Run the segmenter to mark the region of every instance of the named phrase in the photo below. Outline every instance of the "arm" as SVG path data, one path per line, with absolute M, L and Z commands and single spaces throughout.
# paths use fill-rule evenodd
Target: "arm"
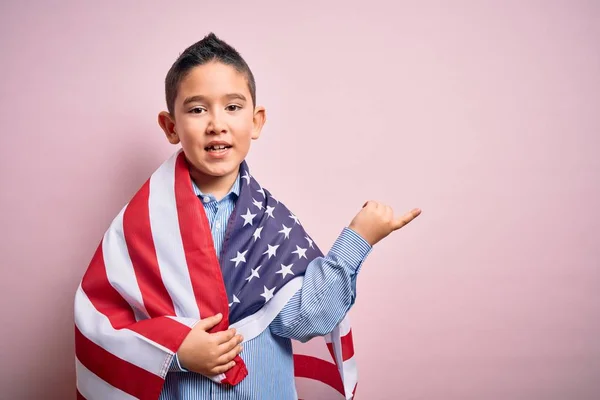
M 290 300 L 270 325 L 270 329 L 276 335 L 305 342 L 316 336 L 322 336 L 331 332 L 340 322 L 355 302 L 356 292 L 356 277 L 364 260 L 373 248 L 360 235 L 350 228 L 344 228 L 327 255 L 313 260 L 307 268 L 302 287 Z
M 354 303 L 356 294 L 356 276 L 364 260 L 371 250 L 371 246 L 359 235 L 349 228 L 345 228 L 341 233 L 326 256 L 314 259 L 309 265 L 306 272 L 302 288 L 294 295 L 271 324 L 271 330 L 279 336 L 306 341 L 315 336 L 322 336 L 332 331 L 344 317 Z M 169 372 L 190 372 L 183 366 L 181 349 L 171 361 Z
M 302 287 L 290 300 L 270 325 L 273 334 L 305 342 L 316 336 L 322 336 L 331 332 L 342 320 L 355 301 L 356 276 L 364 260 L 374 245 L 394 231 L 398 230 L 422 213 L 420 209 L 414 209 L 399 218 L 395 218 L 391 207 L 369 200 L 354 218 L 348 228 L 344 229 L 326 256 L 314 260 L 308 265 Z

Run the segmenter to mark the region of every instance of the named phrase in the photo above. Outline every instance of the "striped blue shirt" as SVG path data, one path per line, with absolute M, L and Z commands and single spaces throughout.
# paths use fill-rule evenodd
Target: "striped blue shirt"
M 184 371 L 175 357 L 166 379 L 160 399 L 204 400 L 208 399 L 221 400 L 297 400 L 294 379 L 292 340 L 307 341 L 316 336 L 322 336 L 332 331 L 344 317 L 355 301 L 356 276 L 364 260 L 371 251 L 371 246 L 360 236 L 349 228 L 344 228 L 328 253 L 312 261 L 307 268 L 302 288 L 294 295 L 266 330 L 253 339 L 245 343 L 241 355 L 247 365 L 249 373 L 245 379 L 235 386 L 217 384 L 200 374 Z M 205 207 L 217 255 L 221 251 L 225 236 L 225 229 L 238 197 L 240 188 L 240 175 L 237 179 L 228 194 L 219 201 L 211 194 L 203 194 L 193 182 L 194 191 Z

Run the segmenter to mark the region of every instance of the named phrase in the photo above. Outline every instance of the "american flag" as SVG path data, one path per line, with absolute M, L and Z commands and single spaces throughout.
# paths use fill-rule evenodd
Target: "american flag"
M 224 318 L 211 332 L 224 330 L 232 326 L 248 340 L 262 333 L 302 284 L 304 272 L 310 261 L 323 254 L 303 228 L 298 218 L 276 199 L 251 176 L 246 162 L 242 162 L 240 195 L 228 224 L 223 249 L 219 258 L 215 251 L 206 214 L 193 191 L 184 154 L 180 149 L 158 168 L 111 223 L 84 275 L 75 296 L 75 335 L 77 394 L 79 399 L 158 399 L 173 355 L 195 322 L 202 318 L 222 313 Z M 332 332 L 317 343 L 294 343 L 295 378 L 300 399 L 352 399 L 356 390 L 357 374 L 350 323 L 346 317 Z M 226 373 L 211 378 L 216 382 L 236 385 L 250 373 L 239 355 L 234 367 Z

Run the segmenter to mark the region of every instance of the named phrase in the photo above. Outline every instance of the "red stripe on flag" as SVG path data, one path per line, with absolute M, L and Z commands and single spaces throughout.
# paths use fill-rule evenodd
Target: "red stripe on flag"
M 354 356 L 354 349 L 353 342 L 352 331 L 350 330 L 347 335 L 341 337 L 342 357 L 343 361 L 346 361 Z
M 352 331 L 350 330 L 347 335 L 341 337 L 342 359 L 344 361 L 346 361 L 354 356 L 354 349 L 353 342 Z M 337 364 L 337 358 L 335 357 L 333 343 L 327 343 L 327 347 L 329 352 L 336 364 Z
M 344 389 L 342 380 L 340 374 L 336 365 L 316 357 L 294 354 L 294 368 L 296 377 L 313 379 L 324 383 L 338 391 L 340 394 L 344 395 Z
M 128 328 L 165 347 L 174 352 L 178 350 L 180 344 L 190 331 L 189 327 L 166 317 L 161 317 L 137 322 L 134 314 L 129 304 L 112 286 L 109 281 L 106 273 L 102 249 L 102 244 L 100 244 L 82 280 L 81 286 L 94 307 L 101 313 L 107 317 L 114 329 Z
M 326 343 L 330 354 L 336 365 L 337 365 L 337 360 L 335 356 L 333 345 L 333 343 Z
M 77 400 L 86 400 L 84 396 L 77 390 L 76 389 Z
M 132 330 L 149 339 L 165 347 L 174 353 L 177 352 L 182 342 L 189 333 L 191 329 L 187 326 L 168 317 L 159 317 L 151 319 L 142 320 L 133 325 L 129 326 L 128 329 Z
M 183 152 L 177 158 L 175 168 L 175 195 L 182 241 L 194 293 L 202 318 L 214 315 L 220 312 L 225 316 L 214 331 L 219 331 L 227 328 L 229 324 L 228 319 L 228 304 L 226 291 L 205 211 L 195 195 L 192 188 L 189 173 L 188 165 Z
M 106 273 L 101 243 L 98 247 L 82 280 L 81 285 L 83 290 L 96 309 L 107 317 L 114 328 L 119 329 L 136 322 L 136 318 L 130 306 L 127 302 L 110 284 Z
M 123 225 L 124 237 L 127 244 L 128 251 L 145 306 L 151 318 L 164 315 L 176 315 L 172 301 L 162 279 L 151 230 L 149 211 L 149 181 L 146 182 L 130 202 L 125 210 L 123 217 Z
M 82 334 L 79 329 L 75 328 L 75 342 L 77 359 L 88 369 L 104 381 L 112 386 L 140 399 L 157 399 L 160 395 L 164 381 L 162 378 L 117 357 L 91 341 Z
M 175 166 L 175 196 L 182 241 L 195 298 L 202 318 L 222 313 L 223 318 L 219 324 L 213 328 L 211 332 L 223 331 L 229 328 L 227 295 L 208 222 L 204 209 L 194 194 L 190 178 L 188 164 L 182 151 L 177 158 Z M 234 360 L 237 364 L 225 373 L 226 377 L 224 382 L 233 385 L 239 383 L 248 373 L 242 358 L 238 356 Z

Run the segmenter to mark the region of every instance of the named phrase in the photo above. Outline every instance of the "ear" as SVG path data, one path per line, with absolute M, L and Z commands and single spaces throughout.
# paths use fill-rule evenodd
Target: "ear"
M 266 112 L 265 108 L 261 106 L 256 106 L 254 113 L 253 122 L 253 126 L 252 139 L 256 140 L 259 138 L 263 127 L 266 121 Z
M 175 130 L 175 121 L 171 114 L 166 111 L 161 111 L 158 116 L 158 122 L 160 126 L 163 130 L 168 140 L 172 144 L 179 144 L 180 140 Z

